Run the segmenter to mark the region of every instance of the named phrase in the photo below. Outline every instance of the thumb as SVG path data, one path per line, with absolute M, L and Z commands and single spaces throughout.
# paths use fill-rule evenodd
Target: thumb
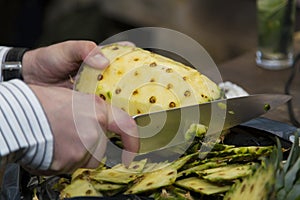
M 110 62 L 101 52 L 101 48 L 105 47 L 103 46 L 94 46 L 97 44 L 89 44 L 88 48 L 86 48 L 86 50 L 90 50 L 88 55 L 87 56 L 86 51 L 83 51 L 82 58 L 86 64 L 92 67 L 102 70 L 106 68 L 109 64 Z M 117 44 L 125 46 L 130 46 L 135 47 L 135 44 L 129 41 L 119 41 L 121 42 L 117 42 Z
M 88 55 L 86 55 L 86 52 L 83 52 L 81 56 L 82 56 L 82 59 L 84 62 L 86 64 L 97 69 L 103 70 L 104 69 L 109 65 L 109 60 L 103 55 L 101 51 L 101 47 L 99 46 L 95 46 L 94 48 L 89 51 Z

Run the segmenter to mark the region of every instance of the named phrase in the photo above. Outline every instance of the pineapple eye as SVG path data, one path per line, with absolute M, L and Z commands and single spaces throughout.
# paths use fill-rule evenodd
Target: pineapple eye
M 203 94 L 201 94 L 201 97 L 203 98 L 207 98 L 209 97 Z
M 111 50 L 118 50 L 120 48 L 117 47 L 115 47 Z
M 139 58 L 134 58 L 134 61 L 139 61 Z
M 153 182 L 150 182 L 145 185 L 148 186 L 149 186 L 153 184 Z
M 169 108 L 173 108 L 177 106 L 176 105 L 175 102 L 170 102 L 169 104 Z
M 138 93 L 138 90 L 134 90 L 132 94 L 135 95 L 139 94 Z
M 85 176 L 86 175 L 81 174 L 76 177 L 79 179 L 84 180 Z
M 172 171 L 167 174 L 167 175 L 171 175 L 174 174 L 174 171 Z
M 191 92 L 188 90 L 184 92 L 184 96 L 187 97 L 191 96 Z
M 243 185 L 241 189 L 241 193 L 243 193 L 245 191 L 246 185 Z
M 116 94 L 119 94 L 121 92 L 121 88 L 117 88 L 115 91 Z
M 156 79 L 152 78 L 151 77 L 150 82 L 155 82 L 155 80 Z
M 168 73 L 172 73 L 173 71 L 173 69 L 171 68 L 167 68 L 166 71 Z
M 103 75 L 101 74 L 100 73 L 97 77 L 98 82 L 99 81 L 103 79 Z
M 167 86 L 167 89 L 169 89 L 173 88 L 173 86 L 170 82 Z
M 156 62 L 152 62 L 151 64 L 150 62 L 150 67 L 156 67 L 157 66 Z
M 88 170 L 86 170 L 82 172 L 82 175 L 85 176 L 89 176 L 90 175 L 90 171 Z
M 139 165 L 135 165 L 131 168 L 136 169 L 140 168 L 139 167 Z
M 98 96 L 104 100 L 106 100 L 106 97 L 102 94 L 101 94 Z
M 186 75 L 185 77 L 184 75 L 183 80 L 186 81 L 187 79 Z
M 155 103 L 156 101 L 156 97 L 155 96 L 151 96 L 149 99 L 150 104 L 151 103 Z
M 87 190 L 86 193 L 86 195 L 88 195 L 92 193 L 92 191 L 91 190 Z

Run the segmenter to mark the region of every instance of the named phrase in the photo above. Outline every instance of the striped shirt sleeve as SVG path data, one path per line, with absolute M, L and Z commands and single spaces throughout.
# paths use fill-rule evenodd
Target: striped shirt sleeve
M 30 88 L 22 81 L 14 79 L 10 81 L 0 83 L 0 158 L 0 162 L 2 165 L 8 162 L 18 162 L 33 169 L 46 170 L 50 167 L 53 157 L 53 136 L 46 116 L 37 98 Z
M 11 47 L 0 46 L 0 64 L 4 62 L 4 59 L 8 51 Z M 0 77 L 1 77 L 0 81 L 2 81 L 2 70 L 0 70 Z

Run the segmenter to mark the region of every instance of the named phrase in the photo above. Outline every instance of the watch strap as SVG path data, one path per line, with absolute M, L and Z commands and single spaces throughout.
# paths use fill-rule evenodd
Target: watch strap
M 23 57 L 24 53 L 29 49 L 26 48 L 11 48 L 7 53 L 5 58 L 5 62 L 22 62 Z
M 29 49 L 26 48 L 11 48 L 7 53 L 2 66 L 2 75 L 3 81 L 7 81 L 15 78 L 23 80 L 22 73 L 22 61 L 24 53 Z

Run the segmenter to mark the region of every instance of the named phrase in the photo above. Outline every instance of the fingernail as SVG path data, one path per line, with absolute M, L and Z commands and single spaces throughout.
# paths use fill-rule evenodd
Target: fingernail
M 92 67 L 93 67 L 97 68 L 102 69 L 106 68 L 109 64 L 109 60 L 104 56 L 101 54 L 98 54 L 94 55 L 90 57 L 86 60 L 86 63 Z
M 137 46 L 133 43 L 129 41 L 119 41 L 121 42 L 117 42 L 117 44 L 125 46 L 130 46 L 134 47 Z

